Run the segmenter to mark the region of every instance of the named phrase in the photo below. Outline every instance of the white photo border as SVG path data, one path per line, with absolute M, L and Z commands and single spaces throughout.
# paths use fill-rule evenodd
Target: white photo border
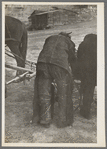
M 2 146 L 4 147 L 8 146 L 9 147 L 104 147 L 106 146 L 105 133 L 105 59 L 104 34 L 104 2 L 81 2 L 83 3 L 77 2 L 55 2 L 51 3 L 45 2 L 2 2 L 2 51 L 3 49 L 2 56 Z M 97 43 L 98 50 L 97 57 L 97 98 L 97 143 L 5 143 L 5 120 L 5 79 L 5 38 L 4 31 L 5 31 L 4 27 L 5 21 L 5 6 L 6 4 L 23 5 L 72 5 L 70 4 L 75 5 L 97 5 L 97 38 L 98 36 Z

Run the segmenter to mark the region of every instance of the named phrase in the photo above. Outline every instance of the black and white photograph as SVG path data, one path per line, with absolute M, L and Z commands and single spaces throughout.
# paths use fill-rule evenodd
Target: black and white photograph
M 104 3 L 87 2 L 81 3 L 73 2 L 65 3 L 55 2 L 51 3 L 45 2 L 2 2 L 2 146 L 31 147 L 105 147 L 106 143 L 105 138 L 105 113 L 104 76 L 105 74 L 104 61 Z

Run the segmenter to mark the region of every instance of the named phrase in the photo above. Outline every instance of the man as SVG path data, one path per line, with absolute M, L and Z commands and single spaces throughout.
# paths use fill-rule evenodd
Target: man
M 73 112 L 72 93 L 73 86 L 72 73 L 69 65 L 69 63 L 72 69 L 72 63 L 76 61 L 75 52 L 75 44 L 69 39 L 71 38 L 69 34 L 62 32 L 57 35 L 53 35 L 47 38 L 38 58 L 36 72 L 37 72 L 35 80 L 34 98 L 33 109 L 33 122 L 38 123 L 46 127 L 49 127 L 51 122 L 51 100 L 52 90 L 51 85 L 54 79 L 57 85 L 57 92 L 59 108 L 58 118 L 58 122 L 57 126 L 59 127 L 63 127 L 72 125 L 73 121 Z
M 80 44 L 78 48 L 77 56 L 78 62 L 78 66 L 79 66 L 77 71 L 80 76 L 81 84 L 81 93 L 83 96 L 83 104 L 80 109 L 80 113 L 84 118 L 89 119 L 91 118 L 90 112 L 92 101 L 93 103 L 93 98 L 95 86 L 97 85 L 97 35 L 95 34 L 87 34 L 84 38 L 84 39 Z

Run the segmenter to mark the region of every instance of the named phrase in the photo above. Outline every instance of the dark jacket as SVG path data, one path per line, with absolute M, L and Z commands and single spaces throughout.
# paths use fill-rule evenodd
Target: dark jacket
M 69 68 L 69 64 L 70 64 L 72 68 L 72 62 L 76 60 L 75 53 L 75 45 L 70 39 L 70 38 L 63 35 L 54 35 L 52 36 L 51 36 L 47 38 L 43 47 L 43 50 L 41 51 L 37 62 L 41 62 L 54 64 L 65 69 L 70 73 L 71 73 Z

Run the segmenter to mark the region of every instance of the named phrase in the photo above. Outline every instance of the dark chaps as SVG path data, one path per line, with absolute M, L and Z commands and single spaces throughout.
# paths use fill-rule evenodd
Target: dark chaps
M 59 127 L 63 127 L 67 126 L 72 125 L 73 121 L 73 105 L 72 98 L 73 82 L 72 78 L 69 73 L 65 70 L 64 69 L 52 64 L 38 63 L 37 66 L 37 75 L 35 79 L 34 92 L 33 111 L 33 121 L 34 123 L 47 124 L 51 123 L 52 115 L 53 117 L 54 99 L 54 88 L 52 84 L 52 83 L 54 80 L 57 85 L 57 90 L 58 106 L 58 121 L 57 126 Z

